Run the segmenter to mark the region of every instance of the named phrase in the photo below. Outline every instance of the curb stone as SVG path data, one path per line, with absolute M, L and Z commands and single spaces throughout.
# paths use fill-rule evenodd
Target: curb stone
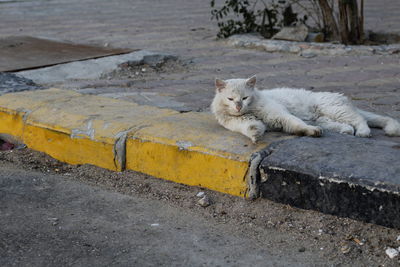
M 190 112 L 186 113 L 97 96 L 80 94 L 69 90 L 46 89 L 41 90 L 6 94 L 0 97 L 0 135 L 13 137 L 35 150 L 43 152 L 61 161 L 71 164 L 90 164 L 115 171 L 132 170 L 186 185 L 205 187 L 215 191 L 253 199 L 261 197 L 307 209 L 313 209 L 326 213 L 365 221 L 392 227 L 400 228 L 400 167 L 398 163 L 400 156 L 400 143 L 333 134 L 327 134 L 321 138 L 296 137 L 270 131 L 259 145 L 253 145 L 245 136 L 226 130 L 218 125 L 211 113 Z
M 266 39 L 258 35 L 252 34 L 242 34 L 238 35 L 233 35 L 227 39 L 226 43 L 231 46 L 241 48 L 259 49 L 268 52 L 277 52 L 292 53 L 307 57 L 312 57 L 318 55 L 336 56 L 341 55 L 391 55 L 400 53 L 400 44 L 382 45 L 377 45 L 371 46 L 361 45 L 357 46 L 353 45 L 347 45 L 327 43 L 299 42 L 290 41 L 272 40 Z
M 253 145 L 246 137 L 226 130 L 217 124 L 212 114 L 195 112 L 181 113 L 177 111 L 136 104 L 131 102 L 90 95 L 83 95 L 73 91 L 56 89 L 46 89 L 33 92 L 12 93 L 0 96 L 0 135 L 5 136 L 12 136 L 32 149 L 43 152 L 61 161 L 71 164 L 89 164 L 115 171 L 134 170 L 160 178 L 188 185 L 204 187 L 217 191 L 237 196 L 248 197 L 248 188 L 246 177 L 252 154 L 261 150 L 270 143 L 291 137 L 279 133 L 266 136 L 261 144 Z
M 337 134 L 328 134 L 322 138 L 316 139 L 305 137 L 274 143 L 267 148 L 267 155 L 260 164 L 260 170 L 261 180 L 259 186 L 262 197 L 301 208 L 314 210 L 343 217 L 347 217 L 390 227 L 400 228 L 400 166 L 398 162 L 400 158 L 400 144 L 395 142 L 375 140 Z

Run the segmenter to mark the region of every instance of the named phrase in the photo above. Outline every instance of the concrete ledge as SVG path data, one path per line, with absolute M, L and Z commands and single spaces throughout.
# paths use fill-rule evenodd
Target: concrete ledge
M 318 210 L 325 213 L 352 218 L 391 227 L 400 228 L 400 147 L 398 143 L 386 141 L 380 141 L 336 134 L 330 134 L 322 138 L 316 139 L 304 137 L 274 144 L 268 148 L 267 155 L 260 164 L 261 180 L 260 189 L 262 197 L 301 208 Z
M 320 55 L 336 56 L 343 55 L 372 55 L 376 54 L 383 55 L 387 55 L 398 54 L 400 50 L 400 44 L 384 45 L 376 45 L 372 46 L 362 45 L 348 45 L 328 43 L 299 42 L 264 39 L 261 35 L 254 34 L 239 34 L 229 37 L 226 41 L 228 45 L 241 48 L 248 48 L 257 49 L 268 52 L 276 52 L 293 53 L 301 55 L 305 57 L 310 57 Z
M 33 149 L 44 152 L 57 159 L 72 164 L 90 164 L 115 171 L 134 170 L 179 183 L 203 187 L 237 196 L 254 198 L 260 195 L 265 198 L 299 207 L 399 228 L 400 206 L 400 147 L 399 143 L 346 136 L 337 134 L 326 134 L 321 138 L 296 138 L 280 133 L 268 133 L 260 144 L 254 145 L 244 136 L 229 131 L 219 126 L 211 114 L 194 112 L 184 113 L 97 96 L 83 95 L 69 90 L 48 89 L 7 94 L 0 96 L 0 136 L 11 135 Z
M 246 178 L 251 155 L 265 147 L 268 143 L 288 137 L 281 134 L 270 134 L 263 142 L 256 146 L 243 136 L 226 130 L 217 124 L 210 113 L 180 113 L 176 111 L 137 104 L 98 96 L 82 95 L 73 91 L 54 89 L 37 91 L 7 94 L 0 97 L 0 133 L 12 135 L 32 149 L 44 152 L 57 159 L 72 164 L 90 164 L 116 171 L 127 169 L 143 172 L 161 178 L 185 184 L 205 187 L 218 191 L 238 196 L 246 196 L 248 189 Z

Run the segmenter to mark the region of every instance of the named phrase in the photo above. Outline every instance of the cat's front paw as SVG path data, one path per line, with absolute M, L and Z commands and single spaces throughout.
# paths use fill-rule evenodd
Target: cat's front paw
M 343 134 L 354 135 L 354 128 L 350 125 L 343 125 L 340 129 L 339 133 Z
M 262 137 L 266 130 L 266 127 L 262 122 L 258 121 L 253 122 L 255 123 L 250 124 L 247 130 L 248 135 L 247 136 L 251 139 L 253 143 L 255 143 Z
M 365 126 L 366 127 L 360 127 L 356 129 L 356 131 L 355 135 L 359 137 L 371 137 L 371 131 L 369 127 Z
M 321 127 L 317 126 L 308 126 L 305 130 L 305 135 L 313 137 L 318 137 L 322 136 L 323 131 Z
M 398 121 L 394 120 L 390 120 L 384 128 L 385 134 L 389 136 L 400 136 L 400 123 Z

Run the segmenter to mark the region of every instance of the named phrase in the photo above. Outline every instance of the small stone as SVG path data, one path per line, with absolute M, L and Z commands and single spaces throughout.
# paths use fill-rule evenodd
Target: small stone
M 139 72 L 135 72 L 135 75 L 139 75 Z
M 317 54 L 313 52 L 309 51 L 302 51 L 300 54 L 301 57 L 308 58 L 312 58 L 317 56 Z
M 397 235 L 396 241 L 400 241 L 400 234 L 398 237 Z
M 346 254 L 350 252 L 351 251 L 351 247 L 350 246 L 346 244 L 347 245 L 343 245 L 341 248 L 341 252 L 344 254 Z
M 210 201 L 208 197 L 206 195 L 202 197 L 198 202 L 198 204 L 202 207 L 206 207 L 210 205 Z
M 104 47 L 108 47 L 109 45 L 110 44 L 106 42 L 104 45 Z
M 305 41 L 308 42 L 324 42 L 324 34 L 322 33 L 309 33 L 307 36 Z
M 154 223 L 149 226 L 155 227 L 158 227 L 159 225 L 159 223 Z
M 141 70 L 142 72 L 146 72 L 146 68 L 142 68 Z
M 196 195 L 196 197 L 202 198 L 205 194 L 205 193 L 201 191 L 202 192 L 198 192 Z
M 270 39 L 277 40 L 297 41 L 301 41 L 299 42 L 305 41 L 306 38 L 308 34 L 308 28 L 304 25 L 298 25 L 300 26 L 290 27 L 284 27 Z
M 390 258 L 392 259 L 398 256 L 399 255 L 399 251 L 396 249 L 390 247 L 386 249 L 385 252 L 389 257 Z
M 300 252 L 305 252 L 306 250 L 306 248 L 305 247 L 301 247 L 297 250 Z

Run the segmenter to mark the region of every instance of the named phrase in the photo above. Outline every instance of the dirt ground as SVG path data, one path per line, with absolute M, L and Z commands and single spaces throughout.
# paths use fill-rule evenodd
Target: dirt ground
M 114 172 L 87 165 L 78 165 L 74 166 L 62 163 L 42 153 L 25 148 L 0 152 L 0 160 L 4 163 L 10 163 L 18 169 L 39 171 L 48 174 L 60 174 L 67 180 L 78 180 L 86 184 L 112 191 L 145 199 L 160 201 L 184 211 L 189 211 L 208 220 L 213 220 L 245 235 L 252 236 L 263 246 L 272 246 L 280 248 L 290 249 L 300 254 L 305 253 L 317 254 L 326 259 L 327 265 L 332 266 L 399 266 L 400 258 L 390 259 L 385 253 L 386 248 L 391 247 L 396 248 L 400 246 L 400 230 L 393 229 L 343 218 L 322 214 L 317 212 L 298 209 L 263 199 L 252 201 L 215 192 L 202 188 L 191 187 L 162 180 L 132 171 Z M 201 207 L 198 203 L 199 198 L 195 195 L 202 190 L 211 200 L 211 205 L 207 207 Z

